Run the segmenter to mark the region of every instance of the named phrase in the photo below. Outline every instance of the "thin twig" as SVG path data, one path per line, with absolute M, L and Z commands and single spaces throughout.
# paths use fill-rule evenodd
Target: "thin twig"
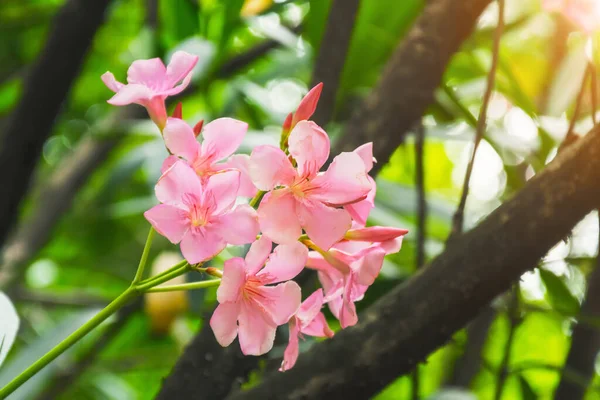
M 592 119 L 594 126 L 597 125 L 597 115 L 596 117 L 597 111 L 597 73 L 595 65 L 590 61 L 588 64 L 588 69 L 590 77 L 590 87 L 592 108 L 591 113 Z
M 473 149 L 464 179 L 460 201 L 453 218 L 453 222 L 452 231 L 449 239 L 462 233 L 464 216 L 464 211 L 469 190 L 469 185 L 476 155 L 479 145 L 485 133 L 488 107 L 495 84 L 495 79 L 499 56 L 500 42 L 504 28 L 504 11 L 505 5 L 504 0 L 498 0 L 498 23 L 495 31 L 492 52 L 492 60 L 490 70 L 487 77 L 487 84 L 477 123 Z
M 510 354 L 511 352 L 516 330 L 521 320 L 518 314 L 519 310 L 519 285 L 515 284 L 510 295 L 510 303 L 508 308 L 509 328 L 508 337 L 505 346 L 502 360 L 501 361 L 498 372 L 498 381 L 496 387 L 494 399 L 499 400 L 501 399 L 503 390 L 509 373 Z
M 419 123 L 415 131 L 415 185 L 417 193 L 417 216 L 415 269 L 421 268 L 425 262 L 425 246 L 427 210 L 424 171 L 424 151 L 425 131 L 422 123 Z M 420 382 L 419 365 L 417 364 L 412 374 L 412 400 L 420 400 Z

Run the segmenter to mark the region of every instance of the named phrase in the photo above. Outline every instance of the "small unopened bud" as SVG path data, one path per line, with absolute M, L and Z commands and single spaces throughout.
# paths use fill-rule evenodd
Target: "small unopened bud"
M 280 148 L 283 150 L 287 149 L 288 145 L 288 140 L 292 124 L 294 114 L 293 113 L 289 113 L 286 118 L 282 126 L 282 129 L 280 143 Z
M 289 130 L 290 130 L 293 118 L 293 113 L 289 113 L 286 118 L 282 126 L 282 130 L 285 132 L 289 132 Z
M 343 238 L 347 240 L 371 242 L 385 242 L 403 236 L 408 233 L 408 230 L 399 228 L 376 226 L 363 228 L 354 229 L 350 229 Z
M 206 270 L 206 274 L 220 278 L 224 277 L 222 271 L 216 268 L 212 267 L 208 267 Z
M 172 114 L 172 118 L 182 119 L 182 104 L 183 103 L 179 102 L 174 109 Z
M 196 137 L 200 134 L 201 131 L 203 126 L 203 120 L 201 120 L 194 126 L 193 131 Z

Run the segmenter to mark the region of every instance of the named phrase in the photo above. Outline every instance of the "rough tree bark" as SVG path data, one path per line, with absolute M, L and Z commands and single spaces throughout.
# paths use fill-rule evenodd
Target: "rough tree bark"
M 302 399 L 325 398 L 331 399 L 368 398 L 378 392 L 397 377 L 408 372 L 434 350 L 449 341 L 453 334 L 462 327 L 496 296 L 504 291 L 527 270 L 532 268 L 547 251 L 567 234 L 577 222 L 597 205 L 600 199 L 600 129 L 596 129 L 564 151 L 541 173 L 532 179 L 522 191 L 495 211 L 474 229 L 460 237 L 428 266 L 405 284 L 391 291 L 361 316 L 361 322 L 356 327 L 342 331 L 332 339 L 318 344 L 302 355 L 294 369 L 284 374 L 274 374 L 249 391 L 231 396 L 229 400 L 268 399 Z
M 570 350 L 565 365 L 566 369 L 577 373 L 589 383 L 592 379 L 594 375 L 595 360 L 600 348 L 600 333 L 597 328 L 583 323 L 578 323 L 574 328 L 571 336 L 572 338 Z M 588 286 L 585 299 L 579 312 L 587 317 L 600 318 L 600 257 L 599 255 L 595 269 L 590 275 L 588 279 Z M 584 387 L 575 383 L 568 379 L 563 375 L 555 393 L 555 400 L 576 400 L 583 399 L 586 391 Z
M 315 62 L 311 86 L 323 82 L 324 84 L 318 106 L 312 118 L 319 126 L 325 126 L 331 121 L 334 115 L 339 84 L 351 40 L 352 34 L 359 8 L 360 0 L 334 0 L 331 6 L 321 46 Z
M 438 87 L 449 60 L 472 31 L 478 17 L 491 0 L 433 0 L 427 2 L 422 13 L 389 61 L 378 84 L 344 128 L 342 137 L 332 154 L 336 154 L 342 151 L 351 151 L 366 142 L 374 142 L 374 156 L 379 162 L 374 166 L 373 174 L 383 166 L 411 128 L 433 101 L 434 90 Z
M 43 144 L 52 131 L 55 119 L 77 75 L 96 32 L 104 20 L 104 14 L 111 0 L 69 0 L 57 14 L 52 24 L 52 28 L 45 46 L 36 62 L 32 67 L 25 81 L 22 97 L 6 123 L 0 143 L 0 169 L 5 172 L 3 180 L 3 194 L 0 198 L 0 246 L 3 244 L 18 214 L 18 206 L 26 191 L 35 166 L 40 156 Z

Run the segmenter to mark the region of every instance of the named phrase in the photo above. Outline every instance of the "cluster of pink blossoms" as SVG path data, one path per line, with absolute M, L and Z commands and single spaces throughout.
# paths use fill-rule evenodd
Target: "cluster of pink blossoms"
M 165 98 L 185 90 L 198 57 L 182 52 L 176 52 L 167 67 L 158 59 L 135 61 L 128 70 L 127 84 L 120 83 L 108 72 L 102 77 L 107 86 L 116 93 L 108 102 L 115 105 L 139 104 L 145 107 L 162 133 L 169 154 L 162 166 L 162 175 L 154 188 L 159 203 L 144 214 L 155 230 L 175 244 L 180 244 L 182 254 L 191 265 L 211 260 L 228 245 L 251 245 L 245 258 L 235 257 L 225 261 L 217 297 L 219 304 L 210 320 L 217 342 L 227 347 L 237 336 L 244 355 L 262 355 L 272 348 L 277 326 L 289 324 L 289 340 L 281 370 L 291 369 L 299 356 L 299 338 L 304 336 L 333 337 L 321 308 L 325 303 L 344 328 L 356 324 L 358 320 L 355 306 L 379 274 L 386 254 L 398 252 L 406 230 L 386 227 L 364 227 L 373 205 L 376 189 L 375 181 L 367 174 L 373 166 L 372 143 L 365 144 L 354 151 L 338 154 L 324 172 L 320 171 L 329 158 L 330 142 L 327 132 L 309 119 L 315 111 L 322 85 L 317 85 L 303 99 L 295 113 L 289 115 L 283 127 L 281 148 L 268 145 L 255 147 L 250 156 L 235 154 L 247 131 L 247 124 L 230 118 L 220 118 L 203 126 L 202 122 L 191 128 L 181 117 L 181 108 L 171 117 L 166 117 Z M 322 286 L 303 301 L 300 286 L 292 280 L 306 267 L 316 270 Z M 259 204 L 256 210 L 246 202 L 238 201 L 238 197 L 253 198 L 250 204 Z

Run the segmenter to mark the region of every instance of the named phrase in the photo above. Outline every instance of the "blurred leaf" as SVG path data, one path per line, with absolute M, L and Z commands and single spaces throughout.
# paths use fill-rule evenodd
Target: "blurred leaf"
M 397 0 L 381 0 L 379 1 L 363 1 L 360 6 L 340 84 L 340 92 L 338 98 L 347 99 L 350 94 L 358 89 L 372 86 L 379 78 L 382 69 L 402 37 L 421 10 L 424 4 L 424 0 L 404 0 L 399 8 Z
M 556 309 L 564 312 L 576 314 L 580 306 L 577 299 L 568 288 L 564 280 L 558 277 L 553 273 L 547 270 L 539 268 L 539 270 L 541 279 L 546 287 L 549 303 Z
M 2 322 L 0 325 L 0 365 L 1 367 L 15 341 L 19 327 L 20 320 L 15 308 L 10 299 L 4 293 L 0 291 L 0 319 Z
M 309 0 L 310 9 L 308 17 L 304 25 L 304 34 L 308 41 L 311 45 L 316 54 L 319 49 L 328 16 L 329 10 L 331 6 L 331 0 Z
M 74 313 L 58 322 L 54 328 L 47 332 L 18 352 L 5 367 L 0 372 L 0 387 L 4 386 L 19 374 L 50 350 L 69 334 L 78 328 L 90 319 L 97 312 L 87 310 Z M 72 347 L 43 369 L 17 389 L 10 398 L 16 400 L 33 399 L 43 388 L 48 379 L 54 375 L 63 358 L 68 358 L 73 349 Z
M 199 30 L 199 9 L 198 2 L 193 0 L 174 0 L 170 1 L 159 1 L 159 12 L 161 36 L 164 48 L 171 48 L 183 40 L 191 36 L 198 34 Z
M 537 394 L 535 392 L 529 384 L 527 380 L 521 375 L 519 375 L 519 383 L 521 388 L 522 398 L 524 400 L 537 400 L 538 398 Z
M 237 26 L 241 23 L 241 11 L 244 4 L 244 0 L 227 0 L 223 2 L 225 6 L 223 23 L 221 31 L 221 36 L 219 41 L 218 50 L 222 53 L 229 43 L 229 39 L 235 31 Z

